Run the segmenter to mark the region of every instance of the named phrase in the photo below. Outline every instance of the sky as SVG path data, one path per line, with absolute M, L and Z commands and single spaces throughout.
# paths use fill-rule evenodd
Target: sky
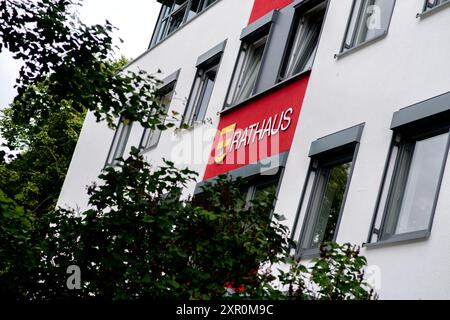
M 84 0 L 84 4 L 80 11 L 81 20 L 87 24 L 103 23 L 107 18 L 116 28 L 120 28 L 114 33 L 125 41 L 118 44 L 120 48 L 119 55 L 121 54 L 128 58 L 135 58 L 147 49 L 159 13 L 160 5 L 156 0 Z M 0 108 L 8 105 L 14 97 L 16 92 L 13 87 L 20 67 L 20 61 L 15 61 L 9 52 L 2 52 L 0 55 Z

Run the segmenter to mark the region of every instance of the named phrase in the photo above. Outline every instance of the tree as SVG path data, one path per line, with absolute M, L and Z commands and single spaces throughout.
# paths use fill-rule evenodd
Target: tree
M 160 168 L 151 168 L 135 148 L 129 158 L 120 160 L 118 167 L 109 167 L 100 175 L 101 183 L 92 185 L 89 189 L 91 209 L 80 215 L 72 211 L 60 210 L 49 216 L 49 227 L 45 239 L 38 244 L 41 249 L 39 275 L 29 277 L 40 280 L 33 291 L 23 288 L 20 292 L 27 292 L 26 298 L 39 299 L 70 298 L 135 299 L 151 298 L 202 299 L 233 298 L 266 299 L 368 299 L 373 297 L 373 293 L 363 280 L 363 271 L 366 261 L 353 246 L 328 244 L 321 247 L 321 256 L 309 269 L 287 254 L 294 244 L 288 240 L 288 228 L 279 222 L 280 216 L 274 213 L 275 220 L 271 220 L 268 215 L 273 205 L 274 195 L 267 193 L 249 206 L 245 205 L 242 190 L 243 180 L 234 181 L 221 175 L 215 183 L 206 183 L 201 196 L 179 200 L 181 190 L 197 175 L 188 169 L 178 170 L 169 160 Z M 68 290 L 65 284 L 67 278 L 66 269 L 73 264 L 81 269 L 82 285 L 80 290 Z M 276 277 L 273 273 L 275 266 L 288 263 L 290 269 Z
M 153 76 L 141 69 L 137 72 L 127 71 L 118 73 L 115 66 L 106 62 L 113 59 L 115 47 L 113 43 L 113 27 L 108 21 L 103 25 L 87 26 L 79 20 L 76 10 L 83 1 L 73 0 L 47 0 L 43 1 L 25 0 L 0 0 L 0 52 L 3 47 L 12 52 L 15 59 L 20 59 L 23 63 L 17 82 L 18 95 L 14 98 L 13 119 L 16 124 L 25 124 L 47 117 L 52 112 L 56 112 L 68 105 L 79 112 L 92 111 L 98 121 L 105 120 L 112 128 L 116 118 L 120 115 L 131 121 L 140 122 L 144 127 L 153 128 L 160 124 L 159 118 L 152 115 L 164 115 L 164 110 L 159 100 L 155 98 L 154 89 L 158 83 Z M 46 95 L 33 88 L 44 81 L 47 83 Z
M 0 189 L 19 204 L 36 215 L 41 216 L 46 212 L 54 209 L 68 168 L 74 151 L 86 112 L 79 112 L 71 107 L 70 103 L 66 101 L 60 101 L 61 106 L 57 111 L 51 110 L 47 117 L 34 119 L 28 123 L 16 123 L 14 119 L 15 103 L 0 112 L 0 134 L 5 140 L 5 146 L 16 152 L 9 154 L 7 161 L 0 161 Z M 52 99 L 49 89 L 49 79 L 27 89 L 48 99 Z M 117 61 L 108 63 L 118 71 L 128 62 L 123 58 Z M 35 104 L 34 95 L 23 95 L 22 100 L 31 105 Z

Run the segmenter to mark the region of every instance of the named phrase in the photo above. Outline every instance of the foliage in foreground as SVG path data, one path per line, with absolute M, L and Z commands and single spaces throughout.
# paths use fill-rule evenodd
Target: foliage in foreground
M 24 282 L 12 267 L 0 269 L 0 281 L 7 290 L 9 281 L 16 281 L 16 297 L 20 299 L 90 298 L 115 299 L 169 298 L 190 299 L 244 298 L 249 299 L 369 299 L 374 296 L 362 277 L 366 261 L 353 246 L 330 244 L 322 246 L 320 258 L 306 266 L 287 256 L 292 244 L 288 239 L 288 228 L 279 222 L 280 216 L 274 214 L 274 219 L 269 219 L 274 197 L 268 193 L 264 199 L 247 206 L 243 198 L 242 181 L 232 181 L 222 175 L 215 184 L 207 184 L 202 195 L 179 201 L 182 188 L 195 180 L 195 173 L 187 169 L 179 170 L 170 162 L 166 161 L 165 166 L 153 170 L 139 155 L 137 150 L 133 150 L 132 155 L 117 167 L 108 167 L 100 177 L 103 183 L 89 187 L 91 209 L 79 215 L 72 211 L 58 210 L 33 224 L 26 219 L 19 223 L 31 224 L 30 233 L 38 235 L 45 229 L 45 238 L 15 238 L 14 232 L 6 235 L 5 242 L 17 243 L 17 247 L 26 247 L 33 259 L 26 263 L 30 268 Z M 81 289 L 67 290 L 67 268 L 71 264 L 81 268 Z M 11 267 L 22 262 L 18 257 L 4 253 L 5 258 Z M 288 267 L 287 271 L 273 272 L 280 266 Z M 2 209 L 2 226 L 8 217 Z

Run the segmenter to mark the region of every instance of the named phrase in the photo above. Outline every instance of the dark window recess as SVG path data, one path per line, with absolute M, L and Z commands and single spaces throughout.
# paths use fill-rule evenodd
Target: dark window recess
M 361 44 L 369 41 L 387 33 L 395 4 L 395 0 L 354 0 L 350 17 L 348 23 L 346 34 L 341 52 L 344 52 Z
M 397 131 L 392 145 L 385 176 L 374 223 L 369 241 L 374 242 L 401 239 L 413 234 L 425 234 L 431 230 L 431 225 L 447 156 L 447 149 L 449 137 L 448 128 L 421 131 L 420 128 L 410 129 L 408 131 L 402 130 Z
M 153 129 L 145 128 L 141 139 L 139 148 L 142 150 L 146 150 L 154 147 L 158 144 L 161 134 L 161 130 L 157 129 Z M 167 85 L 161 89 L 159 93 L 161 96 L 161 103 L 165 108 L 165 114 L 168 110 L 173 96 L 175 82 Z M 164 123 L 166 116 L 161 117 L 161 123 Z
M 326 242 L 335 241 L 336 239 L 339 221 L 343 210 L 346 192 L 348 187 L 354 159 L 355 148 L 355 144 L 335 149 L 313 157 L 308 176 L 306 194 L 307 202 L 303 203 L 301 209 L 305 214 L 304 222 L 300 236 L 299 253 L 302 254 L 314 253 L 318 251 L 321 243 Z
M 282 80 L 311 68 L 317 48 L 320 34 L 325 17 L 326 7 L 326 2 L 324 2 L 305 13 L 297 11 L 295 18 L 282 68 L 280 76 L 280 80 Z
M 175 31 L 202 11 L 217 0 L 163 0 L 162 3 L 160 14 L 156 27 L 154 37 L 152 40 L 151 45 L 153 45 L 159 42 Z
M 444 4 L 449 2 L 449 0 L 425 0 L 424 11 L 425 12 L 437 7 Z
M 210 63 L 206 66 L 202 66 L 198 68 L 194 82 L 182 122 L 184 125 L 191 126 L 196 122 L 204 121 L 210 99 L 213 91 L 216 77 L 220 60 L 220 55 L 214 63 Z
M 259 203 L 269 195 L 276 196 L 278 189 L 279 184 L 281 176 L 279 172 L 278 174 L 265 176 L 265 175 L 258 176 L 257 178 L 250 179 L 244 191 L 246 195 L 246 205 L 249 206 L 254 202 Z M 272 211 L 268 211 L 266 215 L 270 218 Z M 275 207 L 275 201 L 272 206 Z
M 117 160 L 123 157 L 128 140 L 131 130 L 132 126 L 132 122 L 131 122 L 124 118 L 120 117 L 113 139 L 107 158 L 105 166 L 112 166 L 117 164 Z
M 227 106 L 234 105 L 245 100 L 253 95 L 259 74 L 262 61 L 268 37 L 268 30 L 264 35 L 253 41 L 247 41 L 242 44 L 237 63 L 231 84 L 227 100 Z

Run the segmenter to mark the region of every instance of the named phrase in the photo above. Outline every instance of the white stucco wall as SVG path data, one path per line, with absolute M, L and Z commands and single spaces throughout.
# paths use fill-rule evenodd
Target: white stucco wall
M 393 113 L 402 108 L 446 92 L 450 91 L 450 61 L 447 56 L 450 51 L 450 7 L 421 20 L 415 17 L 422 10 L 423 0 L 397 0 L 387 37 L 336 60 L 333 56 L 339 52 L 351 6 L 353 0 L 331 0 L 313 70 L 280 192 L 276 210 L 288 216 L 288 225 L 292 227 L 309 164 L 308 153 L 311 143 L 316 139 L 343 129 L 366 122 L 337 238 L 338 242 L 349 242 L 360 245 L 366 243 L 392 135 L 390 128 Z M 414 243 L 401 243 L 386 247 L 363 249 L 362 253 L 368 258 L 369 264 L 376 265 L 381 269 L 381 283 L 380 298 L 385 299 L 409 299 L 450 298 L 450 275 L 447 271 L 450 264 L 450 197 L 450 171 L 448 167 L 445 174 L 435 215 L 431 237 L 427 240 Z M 304 217 L 300 217 L 301 224 Z

